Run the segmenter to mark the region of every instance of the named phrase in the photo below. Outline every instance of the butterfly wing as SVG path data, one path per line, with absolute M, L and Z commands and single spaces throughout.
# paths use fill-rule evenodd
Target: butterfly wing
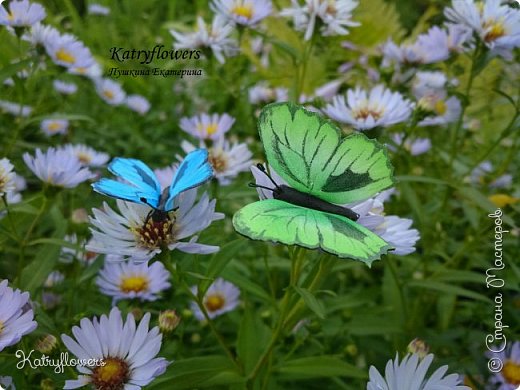
M 294 188 L 302 192 L 311 194 L 332 203 L 344 204 L 366 199 L 393 185 L 393 170 L 385 150 L 377 141 L 370 140 L 360 132 L 342 139 L 340 129 L 331 122 L 314 113 L 290 103 L 276 103 L 266 106 L 262 111 L 259 121 L 259 129 L 269 165 Z
M 163 207 L 167 211 L 174 209 L 173 202 L 175 197 L 182 192 L 195 187 L 205 182 L 213 177 L 213 171 L 211 166 L 208 161 L 208 151 L 205 149 L 198 149 L 191 152 L 187 155 L 179 166 L 175 174 L 172 182 L 169 188 L 168 196 Z
M 97 182 L 91 185 L 96 192 L 116 198 L 137 203 L 147 204 L 154 208 L 158 207 L 161 191 L 160 185 L 153 171 L 145 164 L 141 161 L 136 159 L 120 158 L 115 158 L 108 167 L 109 171 L 115 175 L 125 180 L 125 182 L 121 182 L 114 180 L 104 178 Z
M 233 217 L 234 228 L 240 233 L 252 239 L 273 241 L 289 245 L 297 245 L 312 249 L 318 248 L 343 258 L 350 258 L 362 261 L 369 265 L 392 248 L 389 244 L 371 231 L 345 217 L 305 208 L 275 199 L 269 199 L 252 203 L 239 210 Z

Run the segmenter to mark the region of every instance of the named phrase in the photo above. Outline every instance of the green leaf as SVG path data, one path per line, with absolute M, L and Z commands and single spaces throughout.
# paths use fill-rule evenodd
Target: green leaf
M 432 184 L 439 185 L 445 185 L 449 186 L 450 184 L 449 182 L 439 179 L 425 176 L 403 175 L 401 176 L 396 176 L 395 179 L 399 182 L 419 182 Z
M 241 238 L 225 244 L 221 248 L 218 252 L 214 254 L 209 262 L 208 267 L 206 273 L 206 278 L 207 280 L 203 281 L 199 284 L 199 290 L 203 297 L 214 279 L 220 275 L 222 271 L 235 256 L 240 249 L 248 242 Z
M 481 294 L 461 287 L 448 284 L 432 280 L 423 280 L 421 281 L 412 281 L 407 284 L 409 287 L 416 288 L 420 288 L 438 291 L 444 293 L 457 295 L 481 301 L 488 303 L 491 302 L 489 298 Z
M 265 302 L 271 302 L 271 298 L 269 294 L 258 284 L 252 281 L 250 277 L 245 277 L 227 268 L 222 274 L 225 279 L 231 282 L 239 287 L 243 291 L 249 292 L 251 294 L 259 298 Z
M 28 59 L 26 60 L 20 61 L 15 63 L 3 66 L 1 70 L 0 71 L 0 84 L 2 84 L 4 80 L 12 76 L 16 73 L 22 70 L 28 66 L 31 62 L 32 61 Z
M 309 309 L 314 313 L 321 319 L 325 319 L 325 309 L 322 303 L 316 299 L 316 298 L 309 290 L 297 286 L 293 286 L 294 291 L 298 293 L 302 298 Z
M 368 376 L 365 371 L 345 362 L 338 358 L 333 356 L 320 356 L 316 357 L 309 357 L 301 358 L 289 361 L 280 366 L 276 369 L 281 376 L 287 379 L 301 379 L 327 377 L 343 376 L 347 377 L 364 379 Z
M 155 388 L 162 389 L 167 382 L 168 388 L 179 389 L 210 388 L 215 388 L 215 386 L 244 382 L 245 378 L 241 376 L 236 371 L 233 364 L 226 358 L 222 356 L 206 356 L 180 360 L 172 363 L 168 370 L 167 374 L 161 376 L 153 382 L 153 385 L 148 387 L 151 389 Z
M 239 358 L 243 365 L 246 376 L 251 372 L 268 342 L 270 333 L 268 327 L 263 322 L 261 318 L 259 318 L 251 308 L 247 308 L 242 318 L 237 338 L 237 353 Z
M 53 114 L 40 115 L 32 118 L 23 123 L 26 125 L 37 122 L 41 122 L 42 120 L 49 119 L 64 119 L 69 120 L 86 121 L 91 123 L 96 124 L 95 120 L 89 116 L 80 114 L 53 113 Z

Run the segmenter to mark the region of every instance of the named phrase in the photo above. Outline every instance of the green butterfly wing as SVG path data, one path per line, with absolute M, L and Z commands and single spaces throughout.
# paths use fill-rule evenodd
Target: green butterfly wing
M 302 192 L 311 194 L 332 203 L 341 204 L 364 200 L 393 185 L 393 170 L 385 150 L 378 142 L 369 139 L 360 132 L 342 139 L 341 132 L 337 126 L 317 114 L 290 103 L 276 103 L 267 106 L 263 109 L 259 119 L 259 131 L 266 153 L 268 163 L 290 186 Z
M 318 248 L 343 258 L 350 258 L 362 261 L 369 265 L 383 254 L 387 253 L 391 246 L 381 238 L 364 227 L 342 216 L 322 212 L 294 205 L 275 199 L 269 199 L 248 204 L 237 212 L 233 218 L 233 224 L 236 231 L 252 239 L 277 242 L 289 245 L 297 245 L 313 249 Z

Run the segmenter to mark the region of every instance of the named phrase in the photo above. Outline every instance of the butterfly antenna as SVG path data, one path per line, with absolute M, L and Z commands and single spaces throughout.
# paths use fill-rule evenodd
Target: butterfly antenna
M 248 186 L 252 188 L 260 188 L 271 191 L 274 191 L 274 189 L 270 188 L 260 185 L 258 185 L 255 183 L 250 182 L 249 184 L 248 182 Z
M 256 166 L 259 170 L 265 174 L 273 184 L 275 187 L 276 188 L 280 187 L 278 185 L 272 178 L 265 168 L 263 164 L 259 163 Z M 258 186 L 258 187 L 262 188 L 259 186 Z M 271 190 L 272 192 L 272 189 Z

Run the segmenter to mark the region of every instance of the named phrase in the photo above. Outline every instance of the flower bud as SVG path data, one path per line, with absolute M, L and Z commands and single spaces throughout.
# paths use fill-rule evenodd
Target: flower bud
M 56 337 L 50 334 L 48 334 L 43 337 L 37 341 L 35 346 L 36 350 L 42 353 L 43 354 L 50 354 L 56 347 L 58 343 L 58 341 Z
M 415 338 L 415 339 L 411 341 L 407 348 L 408 352 L 415 354 L 416 354 L 422 359 L 428 354 L 429 350 L 429 346 L 422 340 L 418 338 Z
M 162 333 L 169 333 L 176 329 L 182 319 L 177 315 L 176 310 L 167 310 L 160 313 L 158 321 L 159 323 L 159 328 Z

